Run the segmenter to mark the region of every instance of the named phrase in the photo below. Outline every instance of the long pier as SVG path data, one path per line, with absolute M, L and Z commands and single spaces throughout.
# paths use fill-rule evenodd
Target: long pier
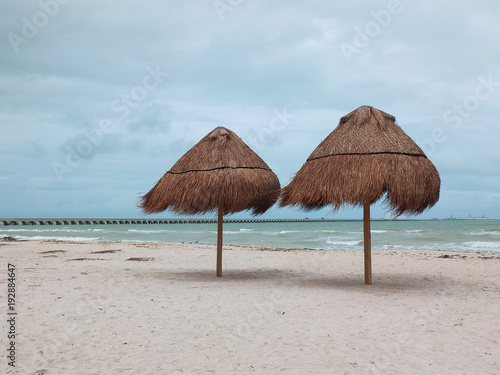
M 66 226 L 75 225 L 136 225 L 159 224 L 213 224 L 217 223 L 217 219 L 129 219 L 122 218 L 116 219 L 77 218 L 79 219 L 71 218 L 56 219 L 54 218 L 8 218 L 0 219 L 0 225 L 6 226 L 27 225 L 62 225 Z M 361 221 L 357 219 L 225 219 L 223 223 L 290 223 L 313 222 L 340 222 Z

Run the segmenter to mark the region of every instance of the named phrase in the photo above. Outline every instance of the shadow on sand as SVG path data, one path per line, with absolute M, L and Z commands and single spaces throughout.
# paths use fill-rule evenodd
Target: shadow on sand
M 442 290 L 446 284 L 446 279 L 436 276 L 431 278 L 418 274 L 378 274 L 374 275 L 373 285 L 365 285 L 363 275 L 348 274 L 328 275 L 319 275 L 312 272 L 278 269 L 238 270 L 230 269 L 223 271 L 223 277 L 216 277 L 215 270 L 199 270 L 157 271 L 148 275 L 155 278 L 183 283 L 187 282 L 198 283 L 242 283 L 269 284 L 287 288 L 327 288 L 351 291 L 369 292 L 374 291 L 425 291 Z M 149 276 L 142 273 L 141 278 Z

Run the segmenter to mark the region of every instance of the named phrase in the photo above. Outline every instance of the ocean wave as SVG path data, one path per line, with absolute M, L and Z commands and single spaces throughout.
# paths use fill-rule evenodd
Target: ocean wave
M 24 229 L 14 229 L 0 230 L 0 233 L 7 232 L 11 233 L 15 232 L 34 233 L 75 233 L 86 234 L 92 232 L 103 232 L 106 230 L 102 229 L 76 229 L 58 228 L 54 228 L 50 229 L 46 228 L 38 228 L 30 229 L 26 228 Z
M 326 243 L 330 245 L 341 246 L 352 246 L 361 245 L 362 243 L 362 241 L 340 241 L 336 240 L 336 241 L 331 240 L 327 240 Z
M 411 249 L 411 247 L 404 245 L 392 245 L 386 244 L 379 248 L 382 250 L 406 250 Z
M 282 232 L 274 231 L 272 232 L 262 232 L 259 234 L 270 236 L 276 237 L 280 235 L 281 233 Z
M 301 242 L 308 243 L 325 243 L 326 241 L 324 237 L 318 237 L 314 238 L 302 239 Z
M 500 236 L 500 231 L 490 230 L 482 230 L 484 231 L 476 232 L 471 232 L 470 235 L 477 236 L 487 235 L 492 236 Z
M 249 233 L 253 233 L 256 231 L 253 229 L 248 229 L 242 228 L 237 231 L 233 231 L 227 230 L 229 231 L 224 230 L 224 234 L 236 234 Z M 215 231 L 210 231 L 213 233 L 218 233 Z
M 470 250 L 482 252 L 500 252 L 500 243 L 498 242 L 475 241 L 474 241 L 470 241 L 468 242 L 464 242 L 461 247 L 465 250 Z
M 373 248 L 385 250 L 406 249 L 416 249 L 471 252 L 500 253 L 500 236 L 499 223 L 475 222 L 464 228 L 464 222 L 437 222 L 431 227 L 425 223 L 378 223 L 373 232 Z M 79 241 L 96 241 L 100 240 L 113 241 L 193 242 L 214 243 L 217 237 L 217 226 L 163 226 L 159 227 L 129 225 L 115 226 L 80 226 L 34 226 L 0 227 L 0 236 L 11 236 L 15 238 L 24 239 Z M 362 250 L 363 236 L 362 226 L 357 223 L 339 224 L 338 226 L 326 227 L 322 224 L 310 224 L 261 225 L 244 224 L 240 226 L 232 224 L 224 227 L 230 243 L 246 245 L 262 245 L 286 247 L 301 247 L 335 250 L 349 249 Z M 395 234 L 394 238 L 387 238 L 391 233 Z
M 127 232 L 132 233 L 150 234 L 165 233 L 174 233 L 177 231 L 165 230 L 146 230 L 132 229 L 128 229 Z
M 48 236 L 35 236 L 31 237 L 27 236 L 14 236 L 14 238 L 21 240 L 25 240 L 54 241 L 58 241 L 79 242 L 89 242 L 102 240 L 102 238 L 82 237 L 66 237 L 62 236 L 60 237 L 54 236 L 56 237 Z
M 10 232 L 27 232 L 44 233 L 59 232 L 72 233 L 70 232 L 77 233 L 87 233 L 87 230 L 83 230 L 65 229 L 61 228 L 51 229 L 33 228 L 35 229 L 28 228 L 25 228 L 21 229 L 11 229 L 3 230 L 1 231 Z

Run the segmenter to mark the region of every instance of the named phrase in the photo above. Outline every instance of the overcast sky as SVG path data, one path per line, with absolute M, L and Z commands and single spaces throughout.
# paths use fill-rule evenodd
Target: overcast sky
M 1 39 L 0 50 L 0 217 L 143 217 L 137 206 L 139 200 L 186 151 L 218 125 L 232 129 L 266 161 L 285 186 L 320 142 L 337 126 L 340 117 L 362 105 L 371 105 L 395 116 L 401 128 L 421 146 L 440 173 L 442 185 L 440 202 L 419 218 L 482 216 L 500 218 L 500 149 L 499 145 L 500 93 L 500 3 L 496 0 L 441 0 L 420 2 L 408 0 L 375 1 L 265 0 L 142 0 L 56 0 L 22 1 L 0 0 Z M 346 209 L 333 214 L 330 210 L 305 213 L 295 209 L 272 209 L 263 217 L 362 217 L 359 210 Z M 381 204 L 372 210 L 372 217 L 384 217 L 388 210 Z M 168 211 L 159 217 L 176 216 Z

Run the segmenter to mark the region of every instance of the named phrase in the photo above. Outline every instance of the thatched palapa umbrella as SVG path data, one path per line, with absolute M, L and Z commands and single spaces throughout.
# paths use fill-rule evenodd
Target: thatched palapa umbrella
M 192 215 L 218 211 L 217 272 L 218 277 L 222 276 L 222 255 L 223 215 L 252 209 L 254 215 L 264 214 L 277 200 L 280 193 L 280 184 L 277 177 L 263 160 L 232 131 L 223 127 L 218 127 L 206 136 L 183 156 L 175 164 L 142 199 L 141 207 L 145 213 L 156 213 L 169 209 L 180 214 Z
M 395 117 L 369 106 L 363 106 L 341 118 L 338 127 L 316 148 L 288 186 L 283 189 L 280 206 L 300 206 L 307 210 L 316 209 L 332 204 L 335 211 L 345 205 L 363 206 L 365 265 L 365 284 L 372 284 L 371 260 L 370 206 L 385 194 L 385 201 L 396 214 L 418 214 L 431 207 L 439 200 L 440 180 L 437 170 L 421 149 L 413 141 L 396 123 Z

